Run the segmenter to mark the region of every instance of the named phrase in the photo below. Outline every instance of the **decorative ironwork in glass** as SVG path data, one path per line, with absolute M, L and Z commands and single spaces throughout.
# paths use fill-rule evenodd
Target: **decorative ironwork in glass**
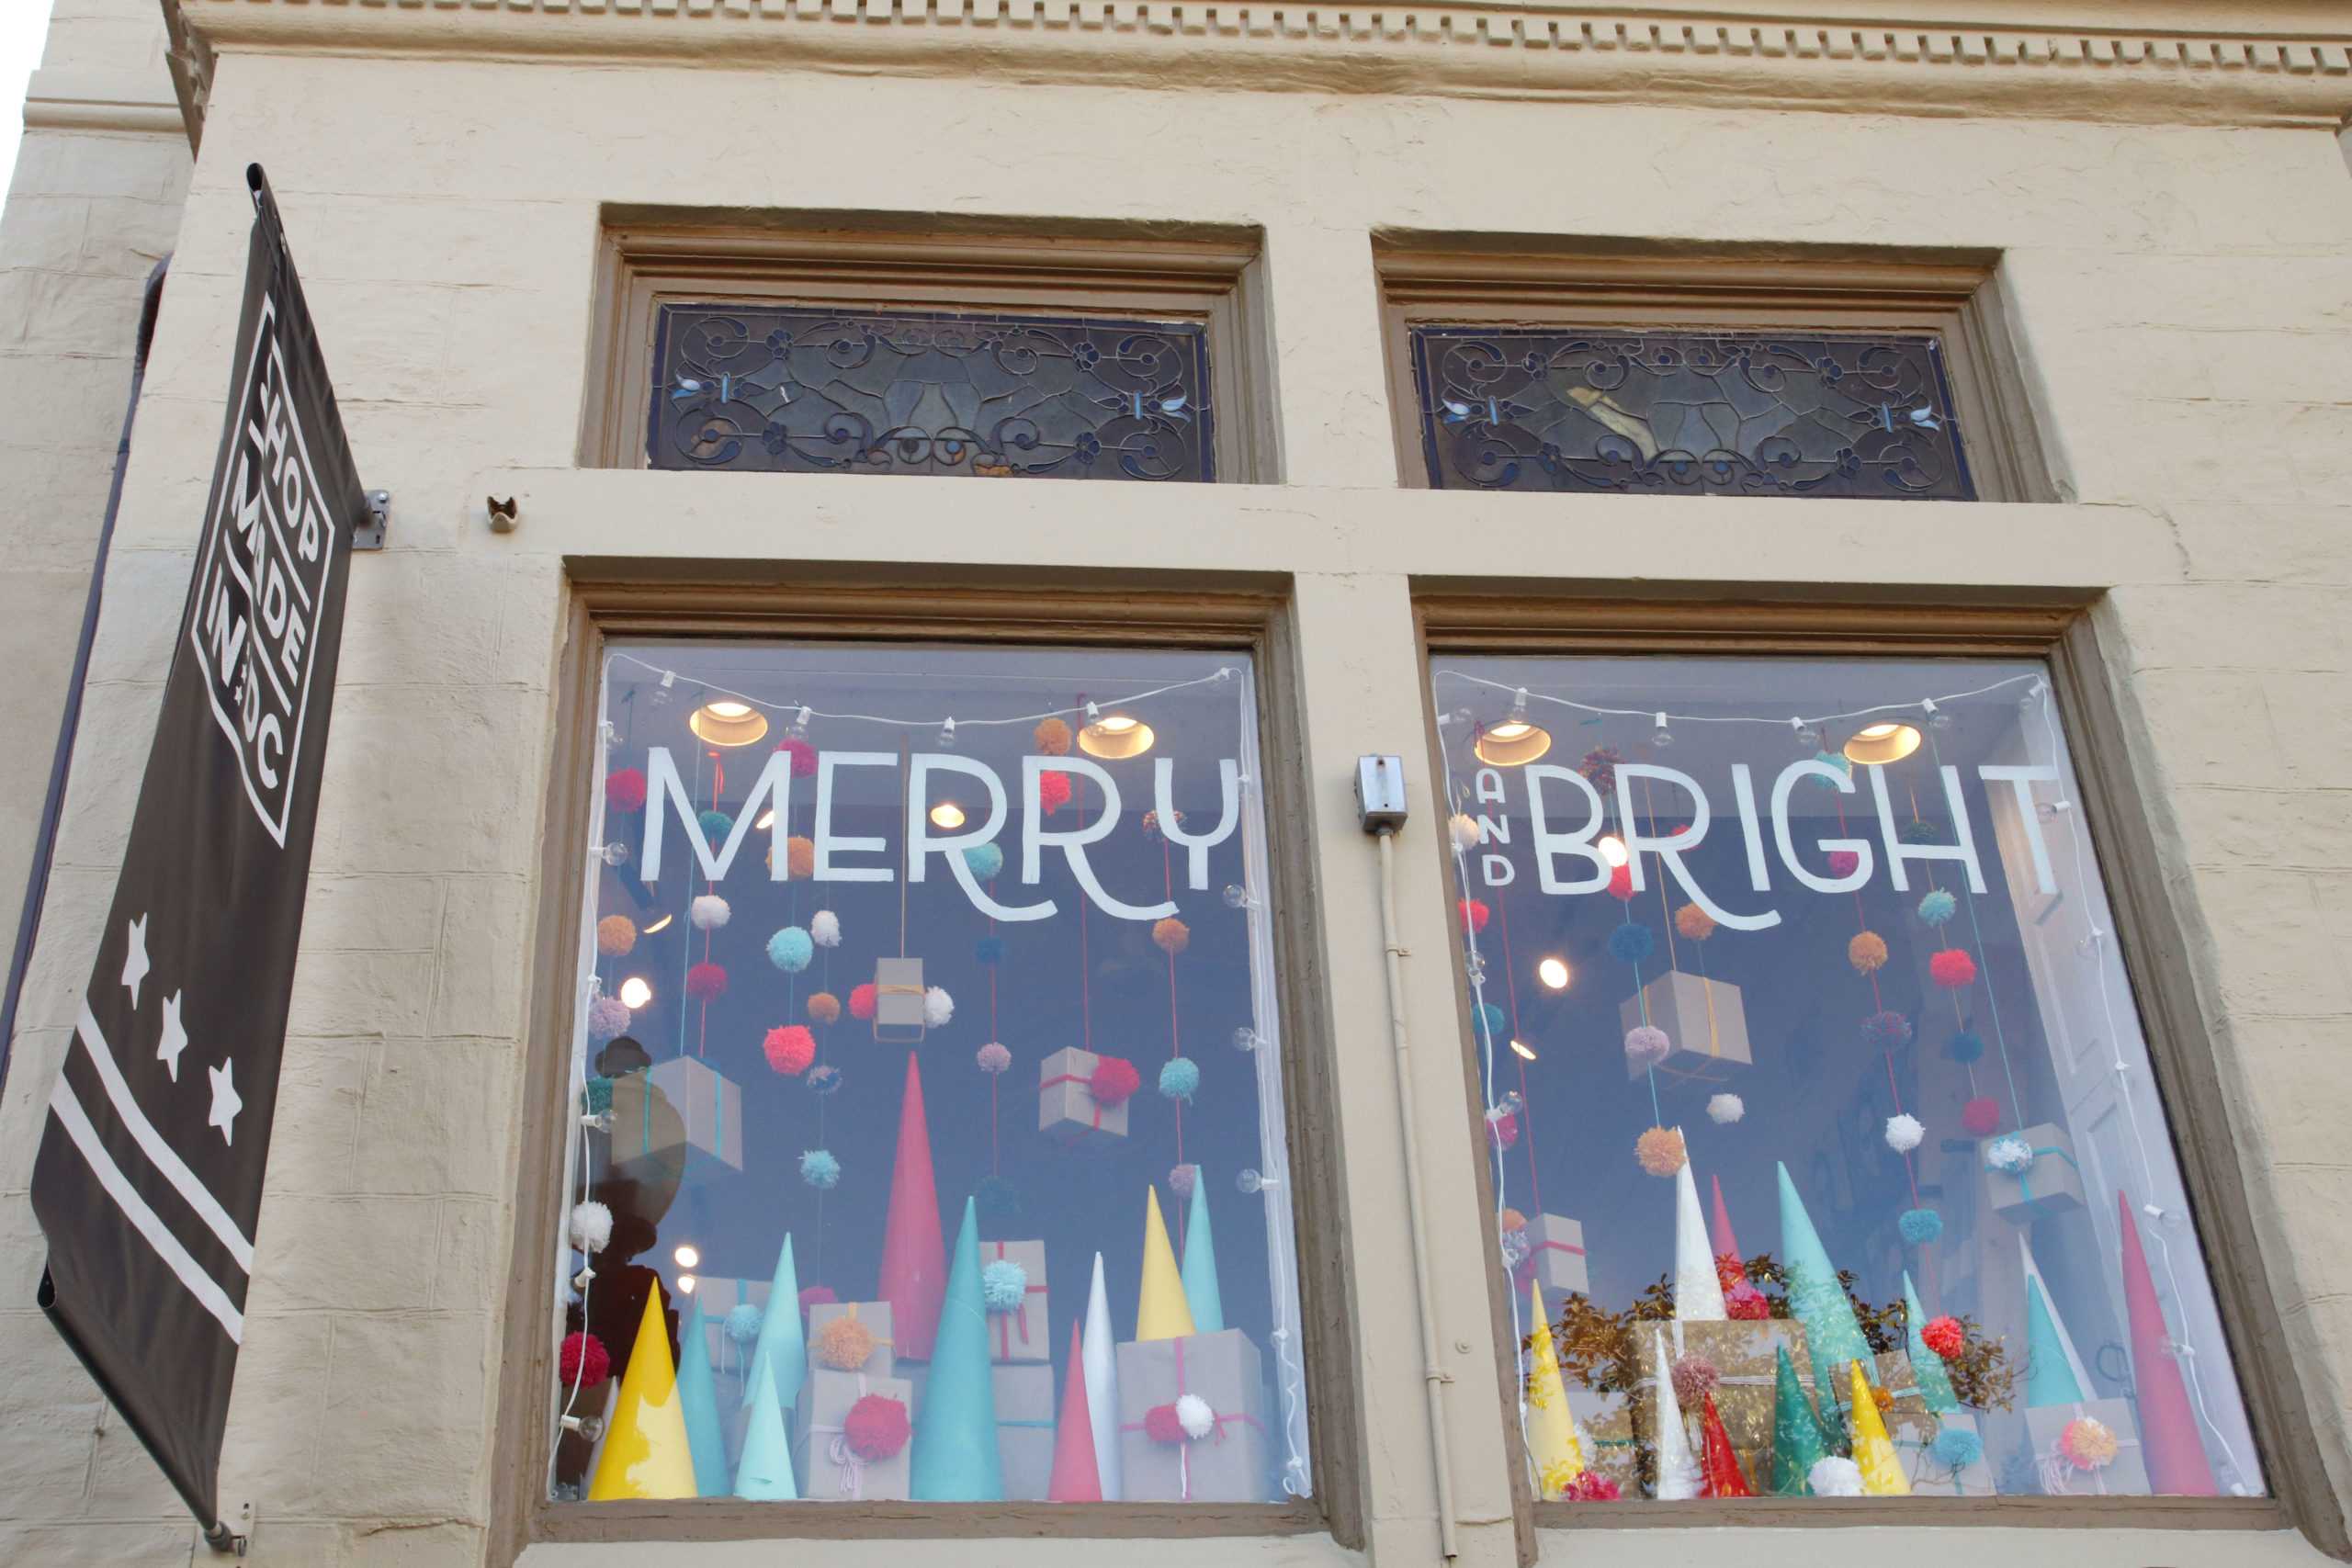
M 1429 483 L 1438 489 L 1976 499 L 1953 417 L 1939 343 L 1930 336 L 1849 336 L 1432 325 L 1412 328 L 1411 347 Z
M 820 308 L 691 302 L 661 307 L 649 435 L 652 468 L 1151 480 L 1214 480 L 1207 334 L 1202 323 L 923 311 L 843 311 Z

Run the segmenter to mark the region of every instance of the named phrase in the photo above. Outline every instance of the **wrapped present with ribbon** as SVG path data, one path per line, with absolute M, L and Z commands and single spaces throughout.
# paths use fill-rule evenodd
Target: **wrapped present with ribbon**
M 699 1276 L 694 1298 L 704 1307 L 706 1346 L 715 1375 L 723 1385 L 731 1380 L 738 1391 L 748 1372 L 758 1332 L 772 1290 L 772 1281 Z M 735 1309 L 750 1305 L 753 1314 L 737 1316 Z
M 861 1372 L 870 1377 L 888 1378 L 897 1374 L 892 1337 L 892 1307 L 888 1302 L 820 1303 L 809 1307 L 807 1332 L 808 1359 L 812 1369 Z
M 927 1032 L 922 961 L 919 958 L 899 957 L 876 959 L 873 1033 L 877 1043 L 920 1044 Z
M 1803 1328 L 1794 1319 L 1671 1321 L 1660 1324 L 1677 1385 L 1677 1405 L 1694 1435 L 1704 1396 L 1711 1393 L 1738 1463 L 1758 1492 L 1769 1491 L 1777 1410 L 1778 1363 L 1781 1351 L 1787 1351 L 1800 1385 L 1810 1398 L 1815 1395 L 1815 1374 Z M 1630 1422 L 1622 1435 L 1650 1434 L 1656 1379 L 1645 1361 L 1645 1371 L 1626 1401 Z M 1695 1434 L 1691 1447 L 1695 1453 L 1701 1446 Z
M 1570 1294 L 1590 1292 L 1582 1223 L 1555 1214 L 1540 1213 L 1530 1218 L 1524 1230 L 1528 1252 L 1519 1267 L 1528 1279 L 1541 1284 L 1548 1300 Z
M 1670 968 L 1643 987 L 1636 996 L 1621 1005 L 1621 1020 L 1626 1032 L 1645 1025 L 1663 1031 L 1671 1044 L 1668 1055 L 1654 1064 L 1658 1074 L 1701 1081 L 1723 1081 L 1753 1064 L 1741 990 L 1734 985 Z M 1642 1079 L 1653 1065 L 1628 1053 L 1628 1077 Z
M 820 1368 L 811 1371 L 806 1395 L 795 1412 L 795 1447 L 803 1455 L 807 1497 L 837 1500 L 904 1500 L 910 1496 L 912 1393 L 906 1380 Z
M 2031 1452 L 2042 1493 L 2047 1495 L 2148 1495 L 2151 1489 L 2138 1428 L 2129 1403 L 2121 1398 L 2098 1398 L 2027 1408 L 2024 1413 Z
M 1991 1208 L 2014 1224 L 2024 1224 L 2086 1207 L 2081 1174 L 2068 1135 L 2057 1125 L 2044 1122 L 1987 1140 L 1982 1147 Z
M 1947 1411 L 1937 1416 L 1937 1433 L 1926 1445 L 1913 1449 L 1897 1442 L 1898 1457 L 1907 1472 L 1914 1495 L 1928 1496 L 1992 1496 L 1997 1492 L 1977 1414 L 1964 1409 Z
M 1041 1060 L 1038 1129 L 1072 1145 L 1125 1137 L 1128 1126 L 1128 1099 L 1140 1082 L 1132 1064 L 1072 1046 L 1051 1054 Z M 1107 1062 L 1126 1066 L 1125 1074 L 1104 1067 Z M 1112 1098 L 1098 1096 L 1098 1089 Z
M 1047 1327 L 1049 1301 L 1046 1271 L 1045 1244 L 1041 1241 L 985 1241 L 978 1245 L 982 1263 L 981 1290 L 988 1313 L 991 1359 L 999 1363 L 1051 1363 Z
M 1240 1330 L 1231 1330 L 1119 1344 L 1116 1348 L 1119 1428 L 1125 1500 L 1260 1503 L 1271 1495 L 1270 1438 L 1261 1359 L 1257 1348 Z
M 994 1365 L 992 1369 L 993 1393 L 1004 1498 L 1010 1501 L 1046 1500 L 1049 1487 L 1055 1450 L 1055 1374 L 1050 1362 Z
M 1631 1394 L 1622 1392 L 1602 1392 L 1571 1383 L 1566 1389 L 1570 1414 L 1586 1443 L 1585 1461 L 1592 1472 L 1616 1483 L 1624 1498 L 1645 1495 L 1643 1480 L 1644 1458 L 1650 1446 L 1643 1427 L 1638 1423 Z
M 1909 1469 L 1917 1456 L 1931 1448 L 1941 1428 L 1941 1422 L 1906 1350 L 1879 1352 L 1868 1371 L 1873 1390 L 1885 1395 L 1880 1402 L 1882 1421 L 1901 1461 Z

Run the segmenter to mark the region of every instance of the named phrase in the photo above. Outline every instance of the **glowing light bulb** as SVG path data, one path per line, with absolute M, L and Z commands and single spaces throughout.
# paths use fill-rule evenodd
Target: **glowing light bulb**
M 1630 857 L 1626 847 L 1622 839 L 1615 835 L 1607 835 L 1600 839 L 1598 846 L 1605 861 L 1612 867 L 1627 865 Z
M 690 1243 L 682 1243 L 673 1250 L 673 1258 L 680 1269 L 690 1270 L 699 1267 L 701 1256 L 697 1247 Z
M 648 981 L 641 976 L 631 976 L 622 980 L 617 992 L 618 999 L 633 1011 L 642 1009 L 650 1002 L 653 994 L 652 988 Z
M 959 806 L 952 802 L 942 802 L 930 808 L 929 818 L 933 825 L 943 829 L 951 830 L 962 827 L 967 818 Z
M 1534 1061 L 1538 1059 L 1536 1051 L 1517 1038 L 1512 1036 L 1508 1043 L 1512 1052 L 1526 1061 Z
M 1548 956 L 1540 961 L 1538 967 L 1538 976 L 1544 986 L 1552 990 L 1564 990 L 1569 986 L 1572 975 L 1569 965 L 1561 957 Z

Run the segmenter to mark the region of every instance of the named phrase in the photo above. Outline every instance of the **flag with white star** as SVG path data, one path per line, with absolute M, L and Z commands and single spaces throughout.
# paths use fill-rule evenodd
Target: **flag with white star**
M 353 526 L 368 515 L 307 309 L 266 186 L 253 169 L 256 210 L 227 418 L 183 621 L 111 909 L 51 1101 L 32 1179 L 32 1201 L 50 1248 L 39 1302 L 208 1530 L 218 1529 L 217 1471 L 251 1271 L 334 681 Z

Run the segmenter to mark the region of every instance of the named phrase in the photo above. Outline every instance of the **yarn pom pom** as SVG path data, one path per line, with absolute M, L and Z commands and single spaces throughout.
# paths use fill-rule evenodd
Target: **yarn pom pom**
M 797 738 L 787 737 L 777 745 L 775 750 L 790 758 L 789 768 L 791 776 L 797 778 L 813 776 L 818 767 L 818 751 L 809 742 Z
M 840 946 L 842 940 L 842 931 L 838 915 L 829 910 L 819 910 L 811 916 L 808 928 L 814 943 L 821 948 L 834 948 Z
M 2030 1168 L 2036 1157 L 2030 1144 L 2022 1136 L 2013 1134 L 1995 1139 L 1985 1145 L 1984 1159 L 1986 1169 L 2001 1174 L 2015 1175 Z
M 596 931 L 597 948 L 600 955 L 607 957 L 625 956 L 634 949 L 639 934 L 635 923 L 627 915 L 614 914 L 598 920 Z
M 859 1021 L 871 1021 L 875 1015 L 876 1001 L 876 988 L 871 983 L 854 986 L 850 994 L 848 1007 L 853 1018 Z
M 1101 1106 L 1111 1107 L 1125 1103 L 1140 1089 L 1140 1075 L 1131 1060 L 1107 1055 L 1100 1058 L 1089 1077 L 1089 1091 Z
M 806 1005 L 807 1013 L 812 1022 L 821 1025 L 829 1025 L 838 1021 L 842 1008 L 839 998 L 829 992 L 820 991 L 811 994 Z
M 1002 870 L 1004 860 L 1002 850 L 993 840 L 968 847 L 963 852 L 967 865 L 978 880 L 987 882 L 996 877 Z
M 1608 941 L 1609 950 L 1613 957 L 1627 964 L 1638 964 L 1649 957 L 1654 948 L 1655 937 L 1649 927 L 1640 922 L 1625 922 L 1612 929 Z
M 1587 752 L 1578 763 L 1577 772 L 1604 795 L 1614 788 L 1617 765 L 1623 761 L 1622 754 L 1614 748 L 1596 748 Z
M 1934 1318 L 1921 1327 L 1921 1338 L 1927 1348 L 1941 1358 L 1948 1359 L 1960 1356 L 1964 1347 L 1965 1331 L 1958 1318 L 1949 1315 L 1941 1315 Z
M 797 974 L 805 971 L 813 960 L 815 949 L 811 934 L 798 927 L 786 927 L 775 931 L 767 942 L 766 951 L 772 964 L 781 971 Z
M 1187 1200 L 1191 1198 L 1198 1179 L 1198 1167 L 1191 1162 L 1172 1167 L 1168 1174 L 1168 1184 L 1172 1193 L 1179 1199 Z
M 1817 773 L 1807 773 L 1804 782 L 1820 789 L 1838 791 L 1849 789 L 1853 764 L 1842 752 L 1823 750 L 1817 752 L 1812 761 L 1834 771 L 1839 777 L 1832 778 Z
M 1498 1224 L 1500 1231 L 1506 1233 L 1524 1230 L 1528 1223 L 1524 1214 L 1515 1208 L 1506 1207 L 1498 1213 Z
M 1630 902 L 1635 894 L 1630 864 L 1621 864 L 1611 868 L 1607 888 L 1610 895 L 1623 902 Z
M 573 1248 L 587 1254 L 600 1253 L 610 1240 L 613 1224 L 612 1212 L 603 1202 L 591 1200 L 575 1204 L 570 1218 L 570 1235 Z
M 586 1022 L 587 1033 L 591 1040 L 599 1043 L 608 1042 L 624 1034 L 631 1023 L 631 1010 L 626 1004 L 612 997 L 598 997 L 590 1003 Z
M 714 808 L 700 811 L 697 821 L 705 839 L 714 849 L 724 843 L 732 833 L 734 818 L 727 813 Z
M 1623 1048 L 1628 1066 L 1639 1069 L 1647 1069 L 1663 1062 L 1672 1050 L 1671 1041 L 1665 1032 L 1654 1026 L 1643 1025 L 1631 1030 L 1624 1037 Z
M 1458 908 L 1461 919 L 1473 934 L 1484 931 L 1491 917 L 1490 908 L 1484 901 L 1476 898 L 1466 898 L 1459 901 Z
M 1936 1462 L 1954 1471 L 1966 1469 L 1982 1459 L 1984 1451 L 1982 1438 L 1975 1432 L 1961 1427 L 1948 1427 L 1939 1431 L 1930 1446 L 1930 1455 Z
M 1687 1159 L 1683 1137 L 1678 1129 L 1652 1127 L 1640 1134 L 1636 1144 L 1637 1159 L 1644 1169 L 1651 1175 L 1665 1178 L 1671 1177 L 1681 1169 Z
M 610 1357 L 604 1344 L 594 1334 L 573 1333 L 561 1340 L 559 1358 L 560 1382 L 568 1389 L 575 1386 L 584 1388 L 601 1383 L 610 1373 Z
M 1481 1039 L 1507 1037 L 1509 1030 L 1508 1020 L 1502 1010 L 1492 1003 L 1481 1003 L 1473 1010 L 1476 1035 Z
M 707 894 L 694 897 L 690 906 L 690 921 L 696 930 L 714 931 L 724 927 L 731 917 L 731 908 L 725 898 L 715 894 Z
M 1694 902 L 1685 904 L 1677 909 L 1674 918 L 1677 931 L 1687 940 L 1704 942 L 1717 930 L 1717 922 L 1706 910 Z
M 1884 1129 L 1885 1139 L 1890 1147 L 1899 1153 L 1906 1153 L 1917 1147 L 1924 1141 L 1925 1128 L 1918 1119 L 1906 1113 L 1899 1113 L 1887 1119 Z
M 585 1111 L 588 1115 L 599 1115 L 611 1109 L 614 1099 L 614 1078 L 602 1075 L 592 1075 L 584 1077 L 582 1096 Z
M 1898 1219 L 1898 1229 L 1905 1242 L 1912 1247 L 1925 1247 L 1932 1244 L 1940 1238 L 1944 1228 L 1940 1214 L 1928 1207 L 1905 1210 Z
M 1001 962 L 1004 954 L 1004 943 L 1001 938 L 991 935 L 979 938 L 975 943 L 975 955 L 977 962 L 988 965 L 993 965 Z
M 1693 1352 L 1679 1356 L 1671 1363 L 1670 1375 L 1673 1388 L 1679 1401 L 1687 1405 L 1694 1405 L 1716 1389 L 1720 1382 L 1720 1373 L 1713 1362 L 1703 1356 Z
M 806 1071 L 813 1063 L 816 1048 L 814 1038 L 808 1027 L 795 1024 L 775 1028 L 768 1032 L 763 1042 L 763 1052 L 769 1066 L 775 1072 L 784 1076 L 797 1076 Z
M 991 1313 L 1007 1314 L 1020 1310 L 1028 1290 L 1027 1271 L 1020 1262 L 1007 1258 L 990 1262 L 982 1269 L 981 1287 L 984 1304 Z
M 828 1190 L 837 1186 L 842 1171 L 838 1159 L 826 1149 L 805 1151 L 798 1165 L 802 1179 L 809 1186 L 820 1190 Z
M 617 770 L 608 774 L 605 788 L 605 804 L 610 809 L 621 812 L 636 812 L 645 806 L 648 796 L 647 776 L 638 769 L 630 767 Z
M 1830 851 L 1826 856 L 1828 871 L 1832 878 L 1840 880 L 1851 876 L 1860 867 L 1860 856 L 1856 852 L 1846 850 Z
M 838 1091 L 842 1082 L 841 1068 L 831 1065 L 815 1066 L 807 1074 L 806 1082 L 811 1093 L 820 1096 L 829 1096 Z
M 1033 732 L 1033 740 L 1037 752 L 1048 756 L 1062 756 L 1069 752 L 1071 742 L 1071 731 L 1068 723 L 1059 717 L 1049 717 L 1037 724 Z
M 1000 1043 L 990 1042 L 980 1046 L 976 1053 L 976 1063 L 979 1070 L 990 1076 L 1001 1075 L 1009 1069 L 1012 1059 L 1009 1048 Z
M 842 1371 L 856 1371 L 864 1366 L 877 1345 L 871 1329 L 856 1317 L 844 1314 L 830 1318 L 809 1337 L 809 1351 L 813 1359 L 822 1367 Z
M 805 1321 L 814 1306 L 823 1304 L 836 1304 L 840 1298 L 832 1287 L 821 1284 L 815 1284 L 801 1289 L 797 1298 L 798 1315 Z
M 1909 1044 L 1913 1037 L 1913 1027 L 1905 1015 L 1891 1010 L 1884 1010 L 1864 1018 L 1860 1026 L 1860 1034 L 1865 1044 L 1883 1050 L 1896 1049 Z
M 1196 1394 L 1186 1393 L 1179 1396 L 1173 1406 L 1176 1420 L 1184 1436 L 1194 1441 L 1204 1439 L 1216 1430 L 1216 1421 L 1215 1411 L 1208 1402 Z
M 755 1343 L 763 1322 L 764 1314 L 758 1304 L 746 1302 L 730 1308 L 722 1321 L 723 1331 L 727 1338 L 738 1347 L 748 1347 Z
M 1951 892 L 1939 888 L 1931 891 L 1922 897 L 1917 907 L 1917 913 L 1922 921 L 1931 927 L 1940 927 L 1953 919 L 1957 911 L 1957 898 Z
M 1450 820 L 1450 830 L 1453 843 L 1463 850 L 1476 850 L 1481 842 L 1481 829 L 1476 818 L 1466 814 L 1456 813 Z
M 1996 1130 L 2002 1118 L 1998 1100 L 1987 1096 L 1979 1096 L 1965 1102 L 1961 1112 L 1961 1120 L 1963 1129 L 1972 1135 L 1980 1138 L 1989 1135 Z
M 926 1028 L 943 1028 L 951 1021 L 954 1010 L 954 1002 L 951 995 L 944 987 L 933 986 L 926 990 L 923 997 L 923 1010 Z
M 1869 975 L 1883 967 L 1888 960 L 1888 950 L 1884 942 L 1875 933 L 1864 930 L 1849 941 L 1848 953 L 1849 964 L 1859 974 Z
M 1898 835 L 1903 843 L 1913 845 L 1939 845 L 1947 842 L 1944 831 L 1940 824 L 1920 819 L 1916 819 L 1903 826 Z
M 1151 931 L 1151 938 L 1155 944 L 1172 956 L 1183 953 L 1189 945 L 1190 932 L 1185 923 L 1174 917 L 1167 917 L 1156 922 Z
M 1531 1253 L 1532 1246 L 1526 1232 L 1522 1229 L 1503 1229 L 1499 1234 L 1499 1254 L 1506 1269 L 1515 1274 Z
M 787 839 L 786 847 L 787 876 L 796 879 L 807 879 L 814 875 L 815 848 L 812 839 L 802 836 L 792 836 Z
M 709 962 L 702 962 L 690 966 L 684 980 L 684 988 L 689 998 L 707 1003 L 723 995 L 728 987 L 728 973 L 722 965 Z
M 1973 1063 L 1982 1058 L 1985 1049 L 1984 1043 L 1979 1035 L 1971 1031 L 1962 1031 L 1957 1033 L 1947 1043 L 1946 1053 L 1950 1059 L 1960 1064 Z
M 1745 1114 L 1744 1100 L 1737 1094 L 1725 1092 L 1713 1095 L 1707 1102 L 1706 1111 L 1712 1121 L 1719 1124 L 1728 1124 L 1739 1122 Z
M 1191 1103 L 1200 1085 L 1201 1074 L 1198 1066 L 1190 1058 L 1179 1055 L 1172 1057 L 1162 1066 L 1159 1077 L 1159 1090 L 1163 1097 L 1182 1103 Z
M 1575 1502 L 1603 1502 L 1622 1500 L 1622 1491 L 1617 1482 L 1588 1467 L 1568 1481 L 1561 1494 L 1561 1500 Z
M 881 1394 L 868 1393 L 855 1401 L 842 1417 L 842 1441 L 851 1453 L 870 1463 L 892 1460 L 906 1448 L 911 1432 L 907 1405 L 899 1400 Z
M 1489 1109 L 1486 1113 L 1486 1123 L 1490 1141 L 1498 1150 L 1508 1150 L 1515 1146 L 1518 1140 L 1520 1128 L 1517 1115 L 1512 1110 L 1498 1106 Z
M 2119 1451 L 2119 1441 L 2112 1429 L 2094 1417 L 2081 1416 L 2068 1423 L 2062 1432 L 2058 1445 L 2063 1457 L 2075 1470 L 2087 1472 L 2103 1468 L 2114 1461 Z
M 1042 813 L 1050 816 L 1069 801 L 1072 792 L 1070 778 L 1067 773 L 1057 771 L 1047 771 L 1038 776 L 1038 801 Z
M 1863 1495 L 1862 1476 L 1858 1466 L 1851 1459 L 1829 1455 L 1812 1465 L 1807 1479 L 1810 1489 L 1815 1495 L 1832 1497 L 1858 1497 Z
M 1930 956 L 1929 966 L 1930 976 L 1936 985 L 1948 989 L 1964 988 L 1973 984 L 1977 976 L 1977 967 L 1972 956 L 1963 949 L 1952 948 L 1938 952 Z
M 1743 1278 L 1725 1292 L 1727 1316 L 1734 1321 L 1764 1321 L 1770 1315 L 1770 1303 L 1755 1285 Z
M 1147 1410 L 1143 1423 L 1146 1436 L 1154 1442 L 1169 1445 L 1179 1445 L 1188 1440 L 1174 1403 L 1153 1406 Z

